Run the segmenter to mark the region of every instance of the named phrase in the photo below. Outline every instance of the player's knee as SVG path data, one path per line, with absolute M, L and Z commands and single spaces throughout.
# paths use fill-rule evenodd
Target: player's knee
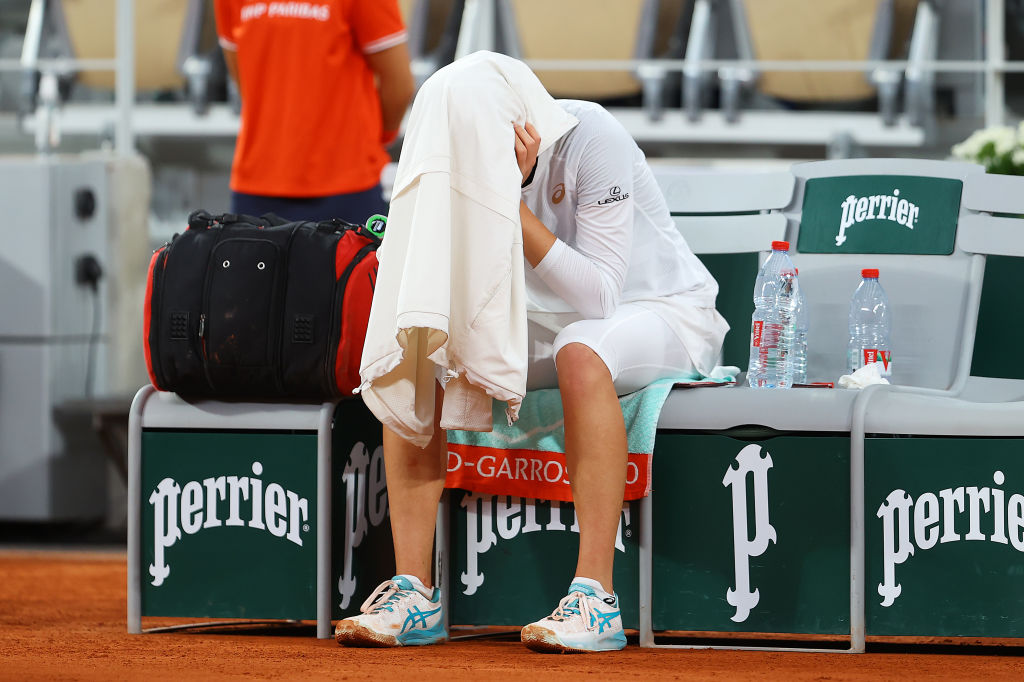
M 611 376 L 609 370 L 602 359 L 593 349 L 582 343 L 569 343 L 561 348 L 556 357 L 556 363 L 560 390 L 565 391 L 588 391 L 604 382 L 611 382 Z

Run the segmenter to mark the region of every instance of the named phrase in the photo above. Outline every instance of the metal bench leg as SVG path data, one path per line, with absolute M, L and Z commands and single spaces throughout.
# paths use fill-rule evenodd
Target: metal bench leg
M 332 637 L 331 569 L 332 507 L 331 493 L 332 467 L 332 429 L 335 407 L 335 403 L 324 403 L 321 407 L 317 443 L 317 549 L 316 590 L 317 636 L 320 640 Z
M 652 619 L 652 586 L 653 550 L 652 546 L 653 532 L 653 515 L 652 492 L 642 499 L 640 504 L 639 575 L 639 643 L 641 647 L 654 647 L 654 641 Z
M 450 631 L 450 608 L 451 604 L 449 578 L 450 540 L 449 515 L 450 491 L 445 490 L 439 503 L 435 528 L 435 584 L 441 592 L 441 601 L 443 609 L 443 625 L 446 631 Z
M 138 634 L 142 633 L 141 622 L 141 458 L 142 415 L 146 402 L 155 391 L 154 387 L 147 385 L 138 391 L 133 401 L 129 415 L 128 442 L 127 554 L 127 629 L 130 634 Z

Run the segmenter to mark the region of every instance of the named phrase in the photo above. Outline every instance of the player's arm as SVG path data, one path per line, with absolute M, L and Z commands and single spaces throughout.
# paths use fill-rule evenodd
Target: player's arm
M 523 234 L 524 256 L 531 267 L 536 267 L 546 255 L 556 240 L 555 236 L 533 213 L 521 199 L 520 206 L 520 214 Z M 533 124 L 526 122 L 525 127 L 513 123 L 515 155 L 522 176 L 524 187 L 532 177 L 536 164 L 541 139 Z
M 524 255 L 531 267 L 536 267 L 543 260 L 557 240 L 555 236 L 529 208 L 521 199 L 520 206 L 520 215 L 523 233 Z
M 573 248 L 553 235 L 521 200 L 520 215 L 523 228 L 524 254 L 536 273 L 550 289 L 587 319 L 608 318 L 616 310 L 625 280 L 632 245 L 633 225 L 632 172 L 632 141 L 623 129 L 621 135 L 613 134 L 591 139 L 577 182 L 579 204 L 576 213 L 576 242 Z M 522 171 L 528 158 L 520 152 L 521 139 L 517 139 L 517 160 Z

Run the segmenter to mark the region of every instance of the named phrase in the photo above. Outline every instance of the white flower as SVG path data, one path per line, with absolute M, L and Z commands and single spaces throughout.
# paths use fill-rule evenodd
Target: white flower
M 1018 167 L 1024 168 L 1024 148 L 1018 148 L 1013 151 L 1011 158 L 1013 164 Z
M 977 154 L 980 150 L 981 146 L 981 131 L 976 131 L 970 135 L 967 139 L 960 143 L 953 146 L 951 152 L 953 156 L 960 159 L 972 161 L 976 159 Z
M 974 131 L 965 141 L 953 147 L 952 151 L 953 155 L 959 158 L 967 160 L 976 160 L 977 156 L 981 149 L 987 141 L 987 132 L 984 130 Z
M 989 141 L 993 142 L 996 154 L 1001 155 L 1009 153 L 1017 146 L 1017 137 L 1016 132 L 1012 127 L 1006 126 L 1000 126 L 987 129 L 986 132 L 989 133 Z
M 991 143 L 997 156 L 1011 153 L 1019 144 L 1017 130 L 1008 126 L 994 126 L 973 133 L 961 143 L 954 146 L 951 151 L 954 157 L 967 160 L 976 160 L 983 147 Z

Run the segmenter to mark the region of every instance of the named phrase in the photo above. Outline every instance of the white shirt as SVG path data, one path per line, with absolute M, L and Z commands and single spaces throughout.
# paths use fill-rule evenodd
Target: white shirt
M 524 202 L 558 239 L 536 268 L 526 267 L 528 312 L 575 312 L 588 319 L 609 317 L 620 303 L 637 303 L 656 311 L 674 330 L 699 371 L 706 374 L 714 367 L 728 325 L 713 307 L 719 286 L 679 233 L 642 151 L 621 124 L 600 105 L 576 100 L 558 100 L 558 104 L 580 122 L 540 155 L 533 180 L 523 191 Z

